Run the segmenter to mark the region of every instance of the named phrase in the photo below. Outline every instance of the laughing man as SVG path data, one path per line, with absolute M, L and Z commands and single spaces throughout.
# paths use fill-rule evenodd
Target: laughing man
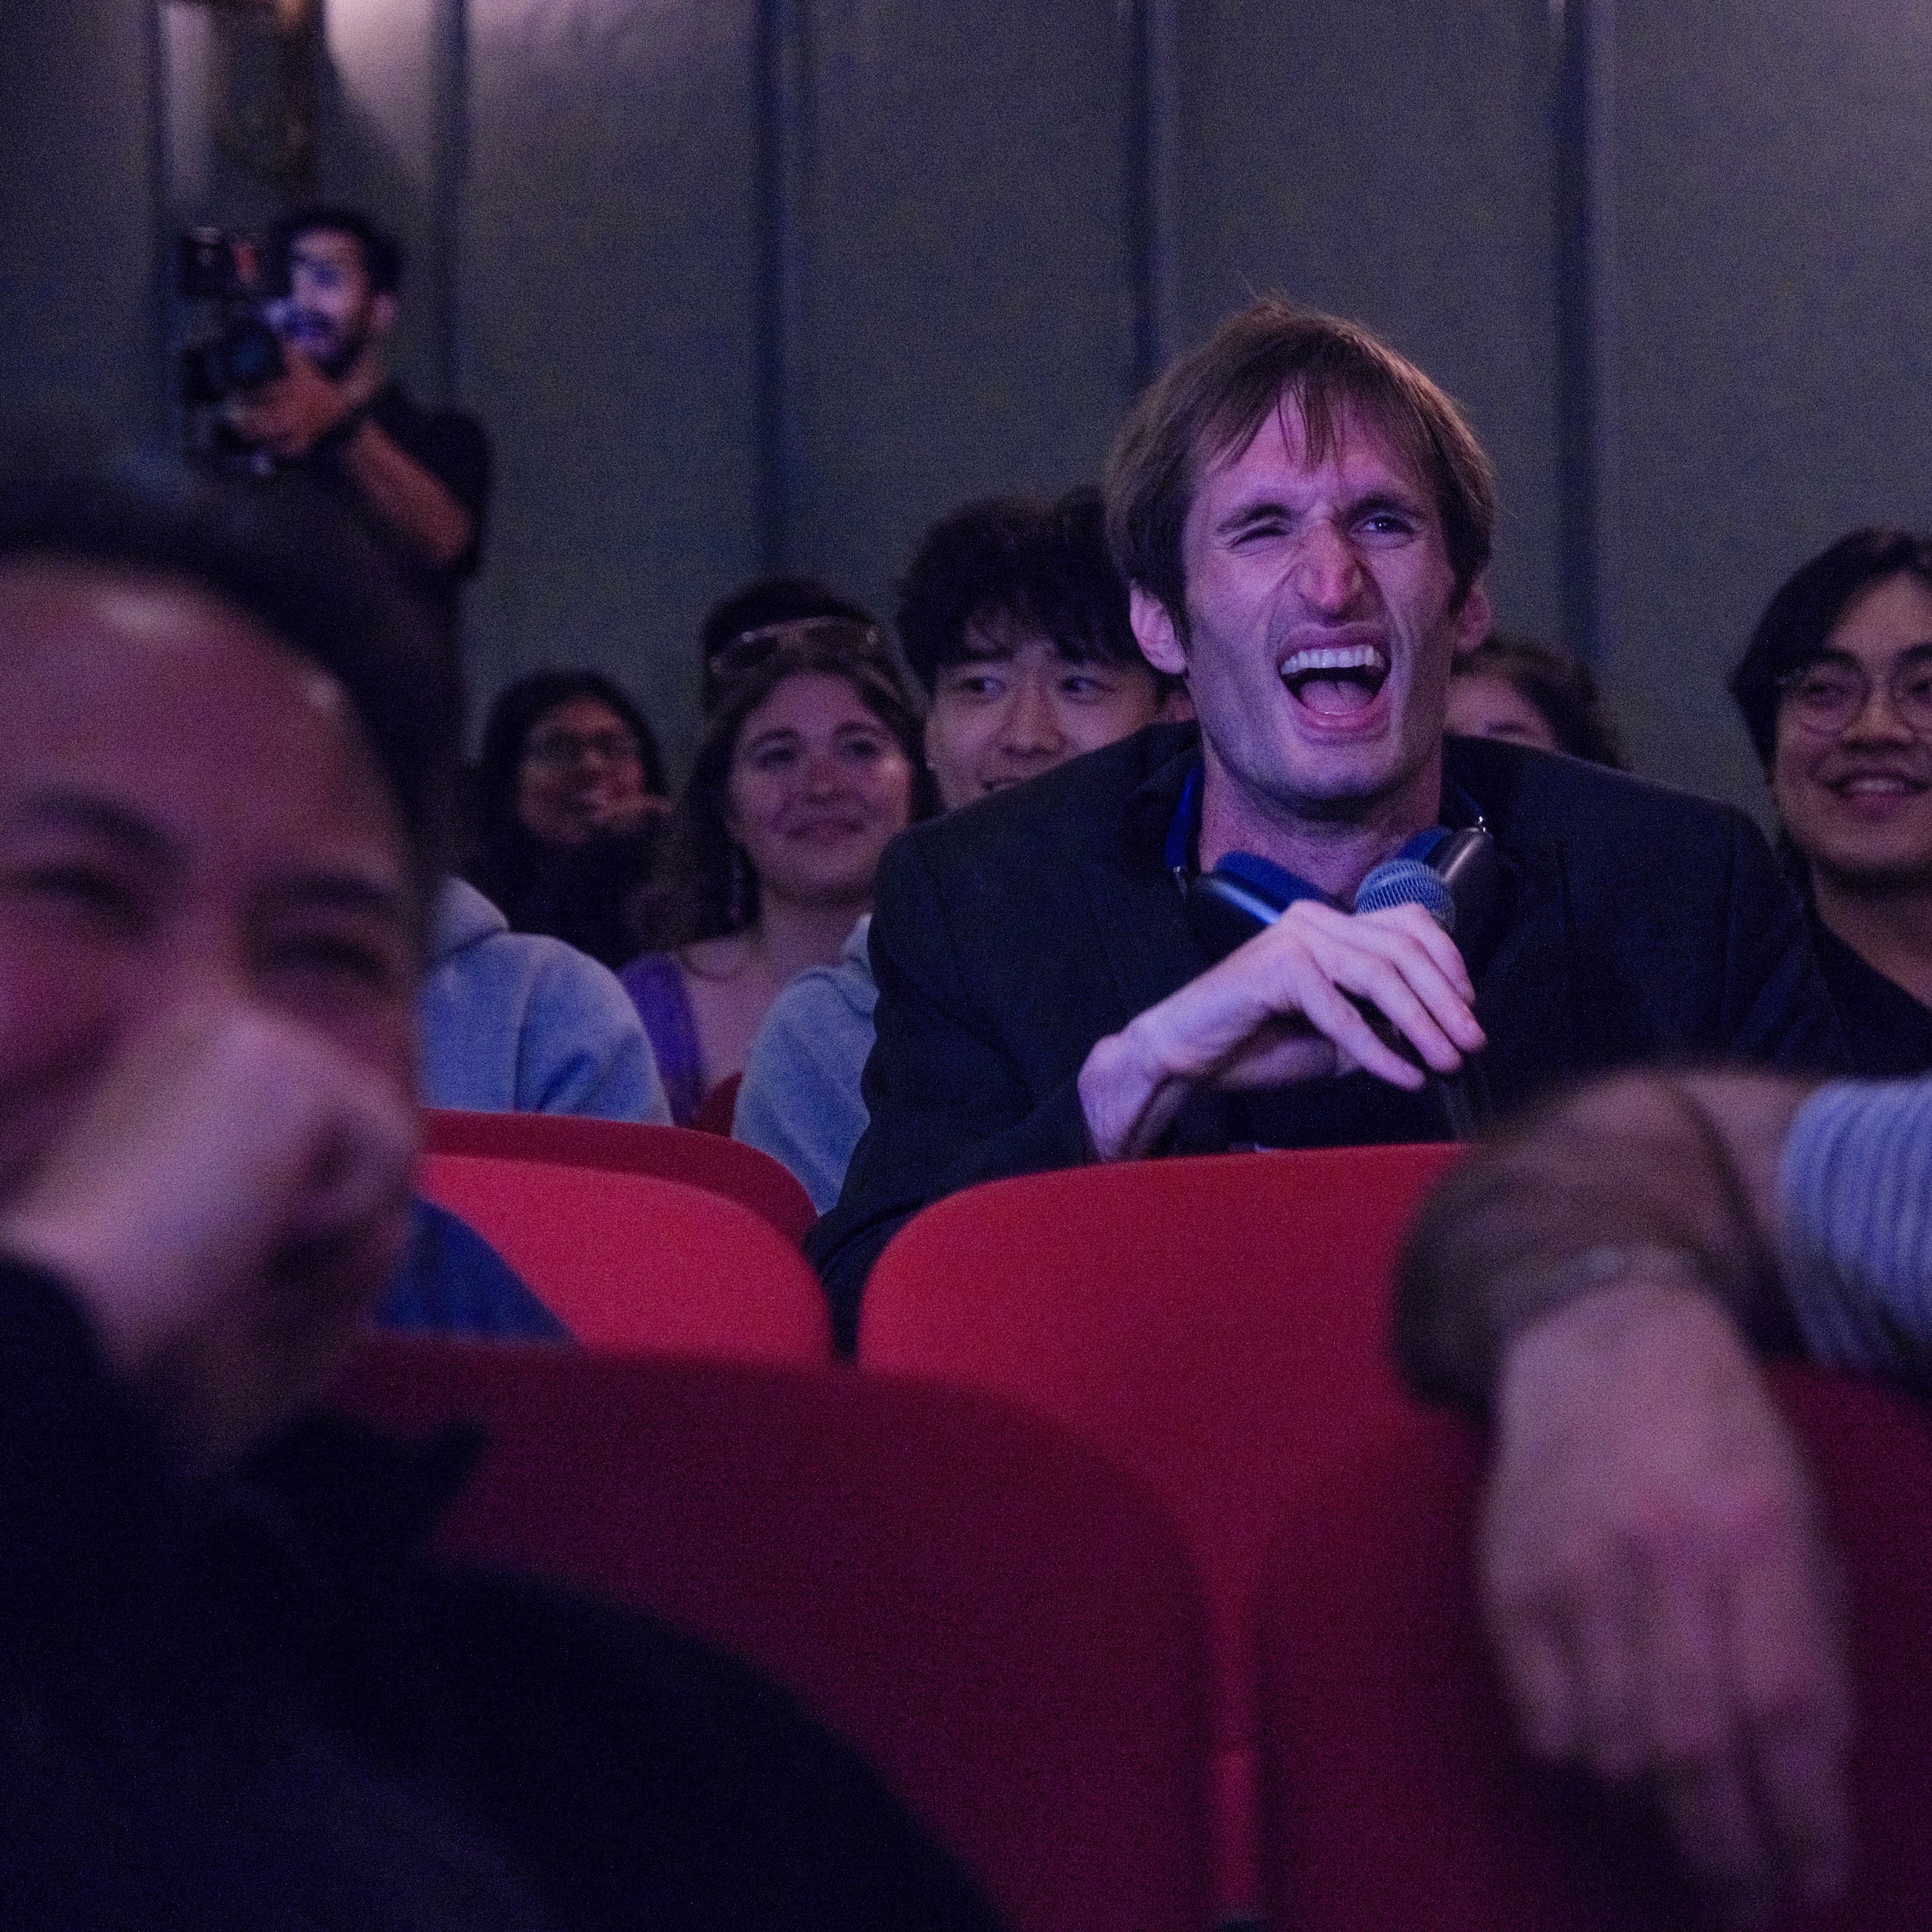
M 1268 298 L 1250 304 L 1157 381 L 1132 410 L 1108 465 L 1108 527 L 1142 652 L 1156 670 L 1185 680 L 1199 724 L 1159 726 L 906 836 L 880 869 L 870 947 L 881 994 L 865 1092 L 871 1119 L 839 1202 L 811 1240 L 848 1344 L 866 1272 L 892 1231 L 920 1205 L 975 1180 L 1148 1154 L 1442 1139 L 1460 1111 L 1503 1109 L 1576 1075 L 1658 1058 L 1729 1058 L 1784 1066 L 1835 1064 L 1838 1036 L 1797 910 L 1756 829 L 1732 810 L 1522 746 L 1444 737 L 1450 666 L 1487 633 L 1494 490 L 1489 463 L 1451 401 L 1428 377 L 1359 327 Z M 1492 836 L 1503 892 L 1490 942 L 1470 958 L 1420 905 L 1356 913 L 1357 889 L 1384 860 L 1428 855 L 1442 833 L 1480 824 Z M 1201 878 L 1231 863 L 1287 910 L 1231 952 L 1210 924 Z

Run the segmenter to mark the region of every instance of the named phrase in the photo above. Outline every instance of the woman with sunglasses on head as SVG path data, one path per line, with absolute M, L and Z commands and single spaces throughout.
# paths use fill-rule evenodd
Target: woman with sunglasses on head
M 1807 901 L 1819 961 L 1844 1027 L 1853 1071 L 1876 1077 L 1932 1070 L 1932 540 L 1890 527 L 1855 530 L 1799 568 L 1774 595 L 1730 683 L 1766 772 L 1781 830 L 1781 847 Z
M 688 1122 L 712 1087 L 741 1070 L 751 1039 L 777 992 L 808 966 L 836 962 L 854 923 L 869 907 L 874 875 L 886 844 L 911 820 L 919 781 L 919 718 L 874 631 L 842 620 L 784 622 L 741 640 L 719 657 L 718 694 L 688 781 L 678 800 L 650 917 L 670 949 L 638 958 L 620 975 L 650 1035 L 676 1120 Z
M 466 875 L 504 912 L 513 930 L 555 935 L 614 969 L 635 953 L 641 938 L 634 902 L 657 860 L 668 802 L 658 746 L 645 716 L 621 687 L 597 671 L 548 670 L 525 676 L 500 693 L 489 712 L 476 778 L 477 849 Z

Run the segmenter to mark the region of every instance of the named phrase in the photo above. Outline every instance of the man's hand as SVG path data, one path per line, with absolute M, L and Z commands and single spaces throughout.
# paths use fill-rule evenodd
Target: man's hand
M 320 439 L 339 427 L 375 392 L 374 382 L 354 376 L 340 383 L 330 380 L 303 351 L 284 342 L 285 374 L 231 401 L 226 415 L 230 425 L 246 442 L 266 447 L 278 458 L 292 460 L 307 455 Z
M 356 1322 L 402 1258 L 417 1121 L 409 1096 L 306 1028 L 254 1006 L 222 1006 L 170 1017 L 128 1044 L 78 1119 L 15 1196 L 0 1223 L 0 1248 L 60 1275 L 92 1317 L 109 1362 L 148 1395 L 189 1451 L 210 1461 L 234 1454 L 302 1405 L 325 1381 Z
M 1482 1528 L 1481 1584 L 1492 1638 L 1526 1742 L 1543 1758 L 1579 1762 L 1606 1778 L 1652 1778 L 1687 1863 L 1748 1917 L 1790 1894 L 1825 1901 L 1842 1888 L 1852 1849 L 1844 1771 L 1850 1725 L 1836 1575 L 1803 1462 L 1732 1321 L 1707 1293 L 1631 1280 L 1570 1304 L 1525 1329 L 1506 1351 L 1496 1396 L 1496 1448 Z
M 1094 1148 L 1102 1160 L 1136 1157 L 1150 1150 L 1196 1085 L 1249 1090 L 1362 1070 L 1409 1090 L 1424 1084 L 1425 1071 L 1378 1036 L 1354 1001 L 1375 1006 L 1432 1071 L 1450 1075 L 1486 1042 L 1473 1014 L 1474 987 L 1454 943 L 1419 906 L 1351 916 L 1305 899 L 1209 970 L 1095 1046 L 1082 1068 L 1078 1085 Z

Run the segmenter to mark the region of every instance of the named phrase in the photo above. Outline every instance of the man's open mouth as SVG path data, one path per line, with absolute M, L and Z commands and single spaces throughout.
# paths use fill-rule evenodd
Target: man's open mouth
M 1279 674 L 1297 701 L 1318 712 L 1342 716 L 1361 710 L 1373 701 L 1388 675 L 1387 658 L 1377 646 L 1365 644 L 1307 648 L 1292 652 L 1281 664 Z

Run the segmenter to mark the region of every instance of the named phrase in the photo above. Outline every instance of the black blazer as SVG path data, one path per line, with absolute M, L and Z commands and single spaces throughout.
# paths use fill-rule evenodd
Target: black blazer
M 852 1345 L 863 1277 L 892 1232 L 919 1207 L 976 1180 L 1082 1164 L 1090 1155 L 1074 1082 L 1090 1048 L 1212 963 L 1190 929 L 1180 890 L 1163 864 L 1163 840 L 1198 745 L 1194 726 L 1158 726 L 903 836 L 888 850 L 876 887 L 870 954 L 880 988 L 876 1042 L 864 1078 L 871 1126 L 854 1156 L 841 1199 L 808 1237 L 844 1346 Z M 1568 1078 L 1638 1062 L 1716 1059 L 1826 1071 L 1842 1064 L 1838 1028 L 1797 904 L 1756 826 L 1734 809 L 1588 764 L 1492 740 L 1448 740 L 1445 772 L 1480 809 L 1512 874 L 1512 907 L 1497 946 L 1477 978 L 1476 1014 L 1490 1040 L 1482 1072 L 1494 1108 L 1504 1111 Z M 1449 1138 L 1438 1093 L 1410 1095 L 1361 1073 L 1244 1098 L 1200 1094 L 1184 1111 L 1162 1150 L 1371 1144 Z

